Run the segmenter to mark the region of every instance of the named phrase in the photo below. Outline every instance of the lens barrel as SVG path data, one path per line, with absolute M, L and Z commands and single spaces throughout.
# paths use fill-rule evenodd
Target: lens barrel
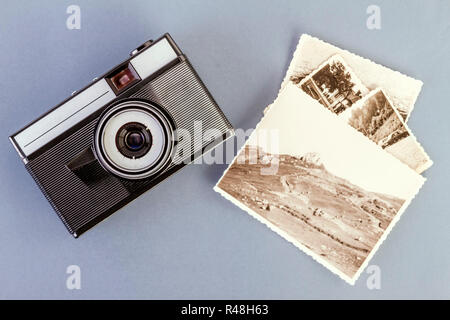
M 170 115 L 161 107 L 149 101 L 127 99 L 118 102 L 107 109 L 100 118 L 96 128 L 94 139 L 94 149 L 98 160 L 104 169 L 120 177 L 128 179 L 142 179 L 158 173 L 168 166 L 174 147 L 175 124 Z

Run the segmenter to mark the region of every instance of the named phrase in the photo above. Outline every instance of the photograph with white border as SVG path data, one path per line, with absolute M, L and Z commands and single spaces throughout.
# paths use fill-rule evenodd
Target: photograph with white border
M 351 126 L 363 134 L 382 148 L 417 172 L 421 173 L 430 167 L 433 163 L 413 134 L 396 109 L 383 89 L 379 88 L 374 90 L 350 108 L 340 114 L 340 118 L 344 120 Z
M 383 88 L 403 118 L 407 121 L 423 85 L 422 81 L 415 79 L 343 49 L 306 34 L 302 34 L 285 77 L 281 85 L 281 89 L 285 87 L 289 82 L 293 82 L 297 84 L 304 78 L 319 67 L 325 61 L 335 55 L 340 55 L 346 62 L 360 80 L 369 90 L 373 90 L 377 88 Z
M 219 193 L 349 283 L 354 283 L 425 181 L 423 177 L 378 146 L 347 124 L 293 84 L 288 84 L 268 111 L 214 188 Z M 262 170 L 273 163 L 276 158 L 278 166 L 271 174 L 262 174 Z M 258 134 L 277 131 L 278 143 L 270 142 L 267 134 Z
M 302 80 L 298 85 L 305 92 L 315 99 L 332 112 L 339 114 L 343 112 L 365 96 L 369 91 L 361 82 L 346 63 L 339 55 L 335 55 L 322 64 L 314 71 Z

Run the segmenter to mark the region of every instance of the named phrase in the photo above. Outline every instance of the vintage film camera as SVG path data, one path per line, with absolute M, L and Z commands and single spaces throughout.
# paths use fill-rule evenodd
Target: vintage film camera
M 60 104 L 10 137 L 11 141 L 24 162 L 27 169 L 68 230 L 75 238 L 178 170 L 234 134 L 232 127 L 191 65 L 168 33 L 155 41 L 148 41 L 133 51 L 129 58 Z M 197 132 L 200 127 L 202 133 L 209 131 L 208 139 Z

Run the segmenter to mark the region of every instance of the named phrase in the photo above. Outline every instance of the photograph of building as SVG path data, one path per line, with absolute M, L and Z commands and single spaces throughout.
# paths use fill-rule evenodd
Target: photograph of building
M 299 86 L 312 97 L 317 100 L 323 105 L 336 114 L 340 114 L 363 97 L 363 93 L 367 93 L 367 88 L 364 87 L 345 63 L 339 56 L 333 56 L 323 65 L 299 83 Z

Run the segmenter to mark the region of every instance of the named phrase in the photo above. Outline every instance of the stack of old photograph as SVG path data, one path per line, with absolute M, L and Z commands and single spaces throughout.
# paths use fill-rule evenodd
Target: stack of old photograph
M 422 82 L 308 35 L 302 35 L 276 100 L 266 108 L 264 116 L 215 187 L 216 191 L 349 283 L 353 284 L 426 180 L 421 174 L 431 166 L 432 162 L 409 128 L 407 122 L 422 86 Z

